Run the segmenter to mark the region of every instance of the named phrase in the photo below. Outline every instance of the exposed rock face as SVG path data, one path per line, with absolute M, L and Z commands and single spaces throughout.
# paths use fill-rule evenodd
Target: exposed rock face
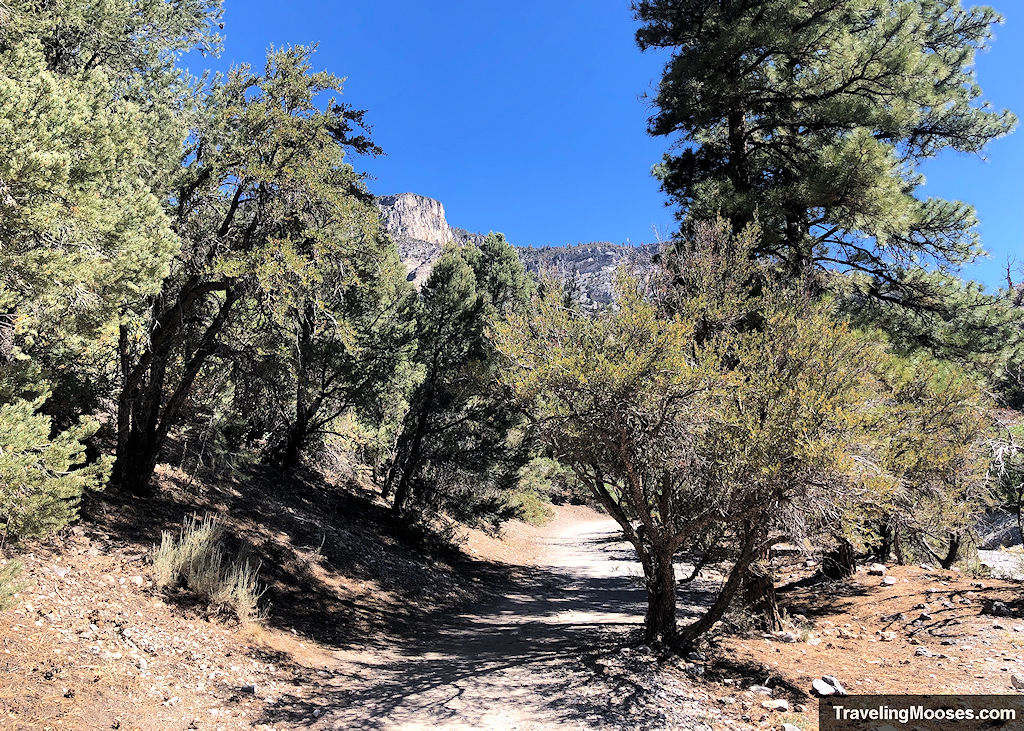
M 614 295 L 615 273 L 624 266 L 642 270 L 651 266 L 652 258 L 658 250 L 658 244 L 649 244 L 634 246 L 598 243 L 518 249 L 520 257 L 528 271 L 543 274 L 561 279 L 577 300 L 589 307 L 597 307 L 611 303 Z
M 450 241 L 479 244 L 483 236 L 450 226 L 446 220 L 444 206 L 438 201 L 411 192 L 377 198 L 377 202 L 385 229 L 395 241 L 402 261 L 409 270 L 409 278 L 418 288 L 426 281 L 444 245 Z
M 592 243 L 558 247 L 518 248 L 519 255 L 528 271 L 558 277 L 564 281 L 577 299 L 590 308 L 605 305 L 612 302 L 615 272 L 622 266 L 645 268 L 651 266 L 651 258 L 657 251 L 657 245 L 627 246 L 608 243 Z M 384 227 L 395 241 L 401 258 L 409 270 L 409 279 L 419 287 L 426 281 L 446 242 L 480 245 L 485 236 L 448 225 L 443 205 L 438 201 L 411 192 L 377 198 Z

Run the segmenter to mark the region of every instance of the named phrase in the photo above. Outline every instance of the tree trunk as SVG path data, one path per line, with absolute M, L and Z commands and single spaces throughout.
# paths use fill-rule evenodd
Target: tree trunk
M 242 294 L 236 286 L 208 284 L 199 289 L 183 291 L 173 305 L 154 317 L 155 331 L 148 350 L 132 362 L 127 333 L 122 327 L 119 345 L 123 383 L 118 402 L 116 455 L 112 473 L 113 481 L 139 497 L 152 494 L 151 480 L 161 450 L 171 428 L 175 425 L 200 371 L 219 346 L 219 336 L 235 303 Z M 201 296 L 217 290 L 225 291 L 225 296 L 215 316 L 207 327 L 197 347 L 190 353 L 186 352 L 182 369 L 172 390 L 167 394 L 166 377 L 179 336 L 185 302 L 192 306 L 201 300 Z
M 779 607 L 775 590 L 774 578 L 769 557 L 764 557 L 752 563 L 748 568 L 744 578 L 743 593 L 743 600 L 746 606 L 755 614 L 763 631 L 774 632 L 782 629 L 781 613 Z
M 943 569 L 948 570 L 953 567 L 959 555 L 962 544 L 962 538 L 959 534 L 949 533 L 949 543 L 946 555 L 940 562 Z
M 677 649 L 687 650 L 692 647 L 696 640 L 708 631 L 719 621 L 731 604 L 735 596 L 741 587 L 748 568 L 754 557 L 755 536 L 748 533 L 739 555 L 718 595 L 706 613 L 695 622 L 682 628 L 677 635 L 676 645 Z
M 0 313 L 0 366 L 9 363 L 13 360 L 15 340 L 15 330 L 16 312 Z
M 830 579 L 836 580 L 851 577 L 856 571 L 857 565 L 855 552 L 851 543 L 845 539 L 840 539 L 837 548 L 823 558 L 821 570 L 823 575 Z
M 644 643 L 653 646 L 674 646 L 677 633 L 676 606 L 676 577 L 671 553 L 661 550 L 654 555 L 647 579 L 648 607 L 645 619 Z
M 418 414 L 415 415 L 411 433 L 404 429 L 398 439 L 394 457 L 388 471 L 382 490 L 382 499 L 387 500 L 393 487 L 396 491 L 392 510 L 396 516 L 401 513 L 409 496 L 410 483 L 419 465 L 423 439 L 426 435 L 432 400 L 428 392 L 419 407 Z
M 893 529 L 887 524 L 883 524 L 880 530 L 880 536 L 881 540 L 875 550 L 875 559 L 879 562 L 884 564 L 888 562 L 891 556 L 893 548 Z

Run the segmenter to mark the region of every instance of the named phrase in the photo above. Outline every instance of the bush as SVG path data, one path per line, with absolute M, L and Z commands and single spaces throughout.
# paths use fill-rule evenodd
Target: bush
M 104 459 L 86 465 L 84 441 L 96 431 L 97 424 L 83 419 L 79 425 L 54 435 L 51 419 L 38 411 L 46 400 L 44 396 L 33 401 L 21 400 L 0 406 L 0 545 L 9 541 L 42 536 L 62 528 L 77 517 L 82 491 L 101 489 L 106 481 L 110 463 Z
M 212 608 L 230 610 L 241 622 L 248 622 L 259 618 L 258 602 L 265 590 L 258 582 L 259 566 L 253 567 L 247 561 L 231 560 L 226 558 L 221 540 L 223 529 L 214 516 L 207 515 L 202 518 L 194 515 L 185 519 L 177 536 L 171 531 L 163 531 L 161 544 L 155 551 L 153 566 L 157 586 L 163 589 L 179 587 L 208 602 Z
M 16 605 L 15 596 L 22 588 L 21 584 L 16 583 L 16 579 L 20 574 L 23 566 L 20 562 L 12 561 L 0 568 L 0 611 L 6 610 Z

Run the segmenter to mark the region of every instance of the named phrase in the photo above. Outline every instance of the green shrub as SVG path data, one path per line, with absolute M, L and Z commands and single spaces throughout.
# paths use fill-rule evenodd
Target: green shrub
M 23 566 L 20 562 L 14 561 L 10 561 L 6 566 L 0 567 L 0 612 L 12 607 L 16 604 L 15 595 L 21 590 L 22 585 L 16 582 L 17 578 L 20 574 Z
M 45 400 L 44 396 L 33 401 L 21 400 L 0 406 L 0 543 L 45 535 L 61 528 L 77 517 L 79 501 L 84 490 L 103 488 L 107 478 L 110 463 L 104 459 L 86 465 L 84 441 L 96 431 L 97 424 L 83 419 L 79 425 L 53 436 L 51 419 L 38 411 Z
M 153 567 L 156 584 L 162 589 L 179 587 L 208 602 L 212 608 L 230 610 L 242 623 L 260 619 L 258 602 L 265 590 L 258 582 L 259 565 L 254 567 L 247 561 L 233 560 L 226 557 L 222 543 L 223 529 L 214 516 L 207 515 L 202 518 L 194 515 L 185 519 L 177 536 L 171 531 L 163 531 L 161 545 L 155 549 Z

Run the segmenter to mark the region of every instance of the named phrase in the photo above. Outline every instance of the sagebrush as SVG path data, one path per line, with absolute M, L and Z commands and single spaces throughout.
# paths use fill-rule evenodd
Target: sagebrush
M 153 563 L 156 585 L 162 589 L 181 588 L 208 602 L 213 609 L 231 611 L 242 623 L 261 619 L 259 600 L 265 591 L 258 581 L 259 565 L 252 566 L 248 561 L 228 558 L 222 544 L 223 528 L 215 516 L 207 515 L 201 518 L 193 514 L 185 519 L 179 532 L 163 531 L 161 545 L 156 548 Z

